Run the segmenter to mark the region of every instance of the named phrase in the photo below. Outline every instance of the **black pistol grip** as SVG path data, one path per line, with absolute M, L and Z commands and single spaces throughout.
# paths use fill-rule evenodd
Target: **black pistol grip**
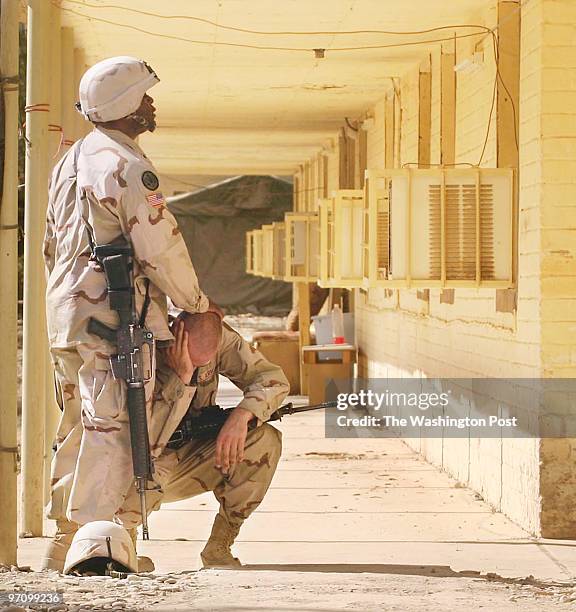
M 95 335 L 104 340 L 116 346 L 117 338 L 117 331 L 109 327 L 103 323 L 92 317 L 90 317 L 87 328 L 88 332 Z

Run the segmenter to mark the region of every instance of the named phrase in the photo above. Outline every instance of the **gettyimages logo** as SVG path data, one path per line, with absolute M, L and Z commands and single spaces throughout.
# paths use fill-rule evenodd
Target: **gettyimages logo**
M 407 407 L 416 407 L 421 410 L 427 410 L 431 407 L 447 406 L 449 402 L 450 391 L 443 393 L 420 393 L 392 392 L 387 389 L 382 394 L 369 389 L 367 390 L 362 390 L 357 393 L 339 393 L 337 397 L 337 410 L 345 410 L 349 407 L 363 407 L 372 409 L 378 411 L 386 407 L 404 406 Z
M 336 407 L 325 412 L 325 429 L 327 437 L 488 438 L 515 438 L 576 437 L 576 379 L 438 379 L 402 378 L 398 379 L 354 379 L 330 381 L 326 391 L 326 400 L 335 402 Z

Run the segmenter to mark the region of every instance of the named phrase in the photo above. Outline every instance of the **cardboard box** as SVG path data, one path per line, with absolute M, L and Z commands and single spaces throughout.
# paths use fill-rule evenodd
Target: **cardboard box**
M 304 363 L 303 366 L 308 378 L 308 395 L 310 404 L 318 404 L 326 401 L 325 392 L 330 379 L 347 379 L 353 377 L 353 363 L 329 362 L 323 361 L 319 363 Z
M 265 358 L 271 362 L 280 366 L 284 372 L 290 384 L 290 394 L 295 395 L 300 394 L 299 342 L 297 338 L 275 338 L 273 339 L 255 339 L 253 344 L 256 349 L 260 351 Z
M 357 350 L 355 346 L 347 344 L 337 345 L 328 345 L 314 345 L 302 347 L 303 369 L 304 375 L 308 382 L 308 395 L 310 404 L 318 404 L 326 401 L 326 387 L 331 379 L 351 379 L 354 374 L 354 364 L 357 358 Z M 329 361 L 320 360 L 320 354 L 326 352 L 333 355 L 339 355 L 340 359 L 333 359 Z

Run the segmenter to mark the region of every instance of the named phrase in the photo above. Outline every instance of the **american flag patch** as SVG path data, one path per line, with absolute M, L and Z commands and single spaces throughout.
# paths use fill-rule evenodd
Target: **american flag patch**
M 165 200 L 162 193 L 158 192 L 152 194 L 147 196 L 146 198 L 149 204 L 156 208 L 158 208 L 161 206 L 165 205 Z

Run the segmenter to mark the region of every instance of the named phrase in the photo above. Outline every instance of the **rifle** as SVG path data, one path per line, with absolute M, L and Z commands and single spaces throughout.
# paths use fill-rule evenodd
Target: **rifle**
M 171 449 L 178 449 L 187 442 L 193 440 L 206 440 L 216 438 L 220 430 L 230 415 L 233 409 L 224 409 L 217 405 L 210 405 L 201 409 L 199 414 L 195 416 L 188 412 L 184 417 L 168 442 L 167 447 Z M 271 414 L 268 421 L 279 421 L 284 416 L 304 412 L 329 408 L 335 408 L 337 404 L 336 400 L 315 405 L 295 406 L 291 403 L 286 404 Z M 248 424 L 248 430 L 255 429 L 258 425 L 257 419 L 253 418 Z
M 149 444 L 144 383 L 151 379 L 152 373 L 154 342 L 153 334 L 143 327 L 147 307 L 146 302 L 140 320 L 137 316 L 134 300 L 134 287 L 132 277 L 132 264 L 133 252 L 130 244 L 125 242 L 117 244 L 94 245 L 93 254 L 102 266 L 106 275 L 110 308 L 118 313 L 120 326 L 115 330 L 91 317 L 88 326 L 88 332 L 94 334 L 116 346 L 117 353 L 109 358 L 114 378 L 124 380 L 127 388 L 127 405 L 129 421 L 133 468 L 137 489 L 140 499 L 143 539 L 148 541 L 149 537 L 147 521 L 146 498 L 147 483 L 152 480 L 153 468 L 150 452 Z M 150 361 L 146 372 L 145 357 Z

